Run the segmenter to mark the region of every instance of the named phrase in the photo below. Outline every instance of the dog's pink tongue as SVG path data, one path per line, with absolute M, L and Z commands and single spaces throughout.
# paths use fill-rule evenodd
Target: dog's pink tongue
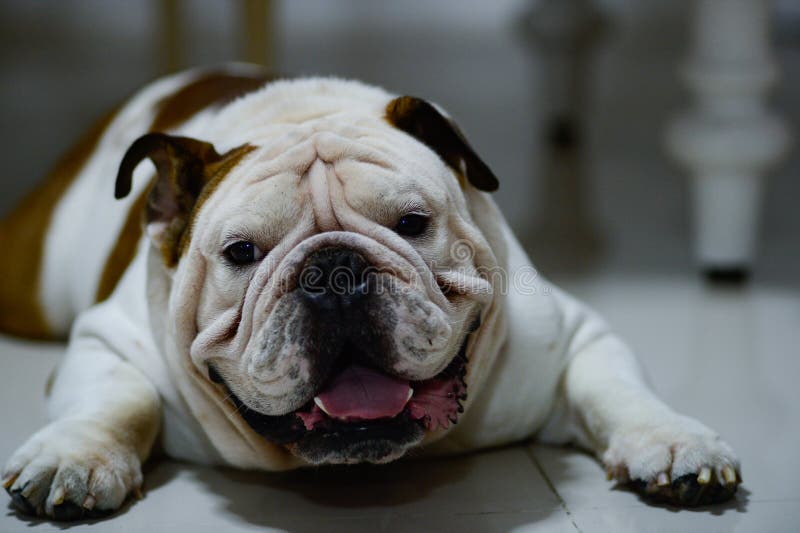
M 393 417 L 402 411 L 412 394 L 412 390 L 408 382 L 359 365 L 351 365 L 334 378 L 331 384 L 315 398 L 315 403 L 331 417 L 343 419 L 373 419 Z

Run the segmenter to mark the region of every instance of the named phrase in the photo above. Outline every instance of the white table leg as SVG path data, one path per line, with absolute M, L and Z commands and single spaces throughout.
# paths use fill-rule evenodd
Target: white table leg
M 667 144 L 672 155 L 690 169 L 692 193 L 694 197 L 695 253 L 701 267 L 711 279 L 740 280 L 746 277 L 752 265 L 756 247 L 759 212 L 765 173 L 780 157 L 788 145 L 788 131 L 782 120 L 766 108 L 766 93 L 777 79 L 777 68 L 770 53 L 768 7 L 767 0 L 698 0 L 694 14 L 693 49 L 684 70 L 684 80 L 696 99 L 693 108 L 673 121 L 667 131 Z
M 541 184 L 537 192 L 536 217 L 521 238 L 535 250 L 536 265 L 544 270 L 575 274 L 591 269 L 601 252 L 601 236 L 592 218 L 586 183 L 584 134 L 587 96 L 591 89 L 589 72 L 593 56 L 608 27 L 606 18 L 594 0 L 534 0 L 519 21 L 519 29 L 536 60 L 538 91 L 536 105 L 542 108 L 545 116 L 541 138 L 542 146 L 537 163 Z

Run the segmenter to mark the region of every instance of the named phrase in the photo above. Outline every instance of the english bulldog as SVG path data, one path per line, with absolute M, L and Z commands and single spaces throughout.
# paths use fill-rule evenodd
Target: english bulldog
M 156 443 L 171 457 L 194 462 L 273 471 L 327 464 L 395 461 L 416 448 L 416 455 L 457 453 L 535 438 L 552 443 L 574 443 L 594 453 L 612 477 L 650 497 L 685 506 L 730 499 L 741 481 L 739 462 L 730 446 L 708 427 L 669 408 L 650 391 L 633 354 L 592 310 L 539 277 L 489 194 L 499 183 L 443 109 L 424 100 L 337 78 L 270 80 L 249 66 L 233 65 L 222 69 L 187 71 L 149 84 L 103 121 L 1 225 L 0 328 L 9 333 L 40 338 L 69 337 L 68 348 L 48 386 L 50 423 L 24 442 L 5 465 L 1 481 L 20 511 L 61 520 L 111 513 L 142 488 L 142 466 Z

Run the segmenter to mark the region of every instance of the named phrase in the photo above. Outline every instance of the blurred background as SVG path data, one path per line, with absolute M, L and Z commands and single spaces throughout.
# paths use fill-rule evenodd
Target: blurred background
M 692 54 L 692 13 L 696 2 L 611 0 L 583 1 L 473 0 L 389 2 L 307 0 L 262 2 L 257 0 L 61 0 L 57 2 L 2 0 L 0 7 L 0 145 L 4 171 L 0 179 L 0 213 L 35 186 L 58 157 L 94 119 L 155 77 L 177 68 L 253 59 L 287 75 L 321 74 L 357 78 L 402 93 L 418 95 L 439 103 L 451 112 L 477 150 L 502 180 L 496 199 L 543 273 L 554 278 L 607 273 L 678 276 L 697 271 L 692 249 L 692 208 L 688 169 L 678 165 L 665 148 L 666 131 L 675 117 L 691 108 L 692 95 L 678 73 Z M 800 271 L 800 211 L 793 206 L 800 196 L 799 152 L 788 150 L 766 182 L 754 270 L 757 279 L 794 284 Z M 787 125 L 800 123 L 800 10 L 789 1 L 770 3 L 772 54 L 781 75 L 767 103 Z

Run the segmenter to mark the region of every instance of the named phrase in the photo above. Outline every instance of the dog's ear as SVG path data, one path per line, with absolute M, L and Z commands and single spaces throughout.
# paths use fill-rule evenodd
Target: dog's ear
M 165 262 L 173 267 L 177 262 L 184 244 L 182 239 L 191 219 L 191 214 L 204 188 L 221 167 L 229 167 L 224 162 L 236 149 L 221 156 L 210 143 L 186 137 L 171 136 L 163 133 L 149 133 L 137 139 L 128 149 L 121 162 L 115 185 L 115 197 L 120 200 L 131 192 L 133 171 L 144 158 L 150 158 L 156 167 L 157 174 L 148 193 L 144 216 L 150 238 L 163 251 Z
M 386 118 L 393 125 L 411 135 L 426 145 L 439 155 L 445 163 L 457 172 L 462 174 L 473 186 L 484 191 L 495 191 L 499 184 L 495 175 L 469 145 L 458 127 L 449 119 L 444 116 L 431 104 L 424 100 L 410 96 L 402 96 L 390 101 L 386 108 Z

